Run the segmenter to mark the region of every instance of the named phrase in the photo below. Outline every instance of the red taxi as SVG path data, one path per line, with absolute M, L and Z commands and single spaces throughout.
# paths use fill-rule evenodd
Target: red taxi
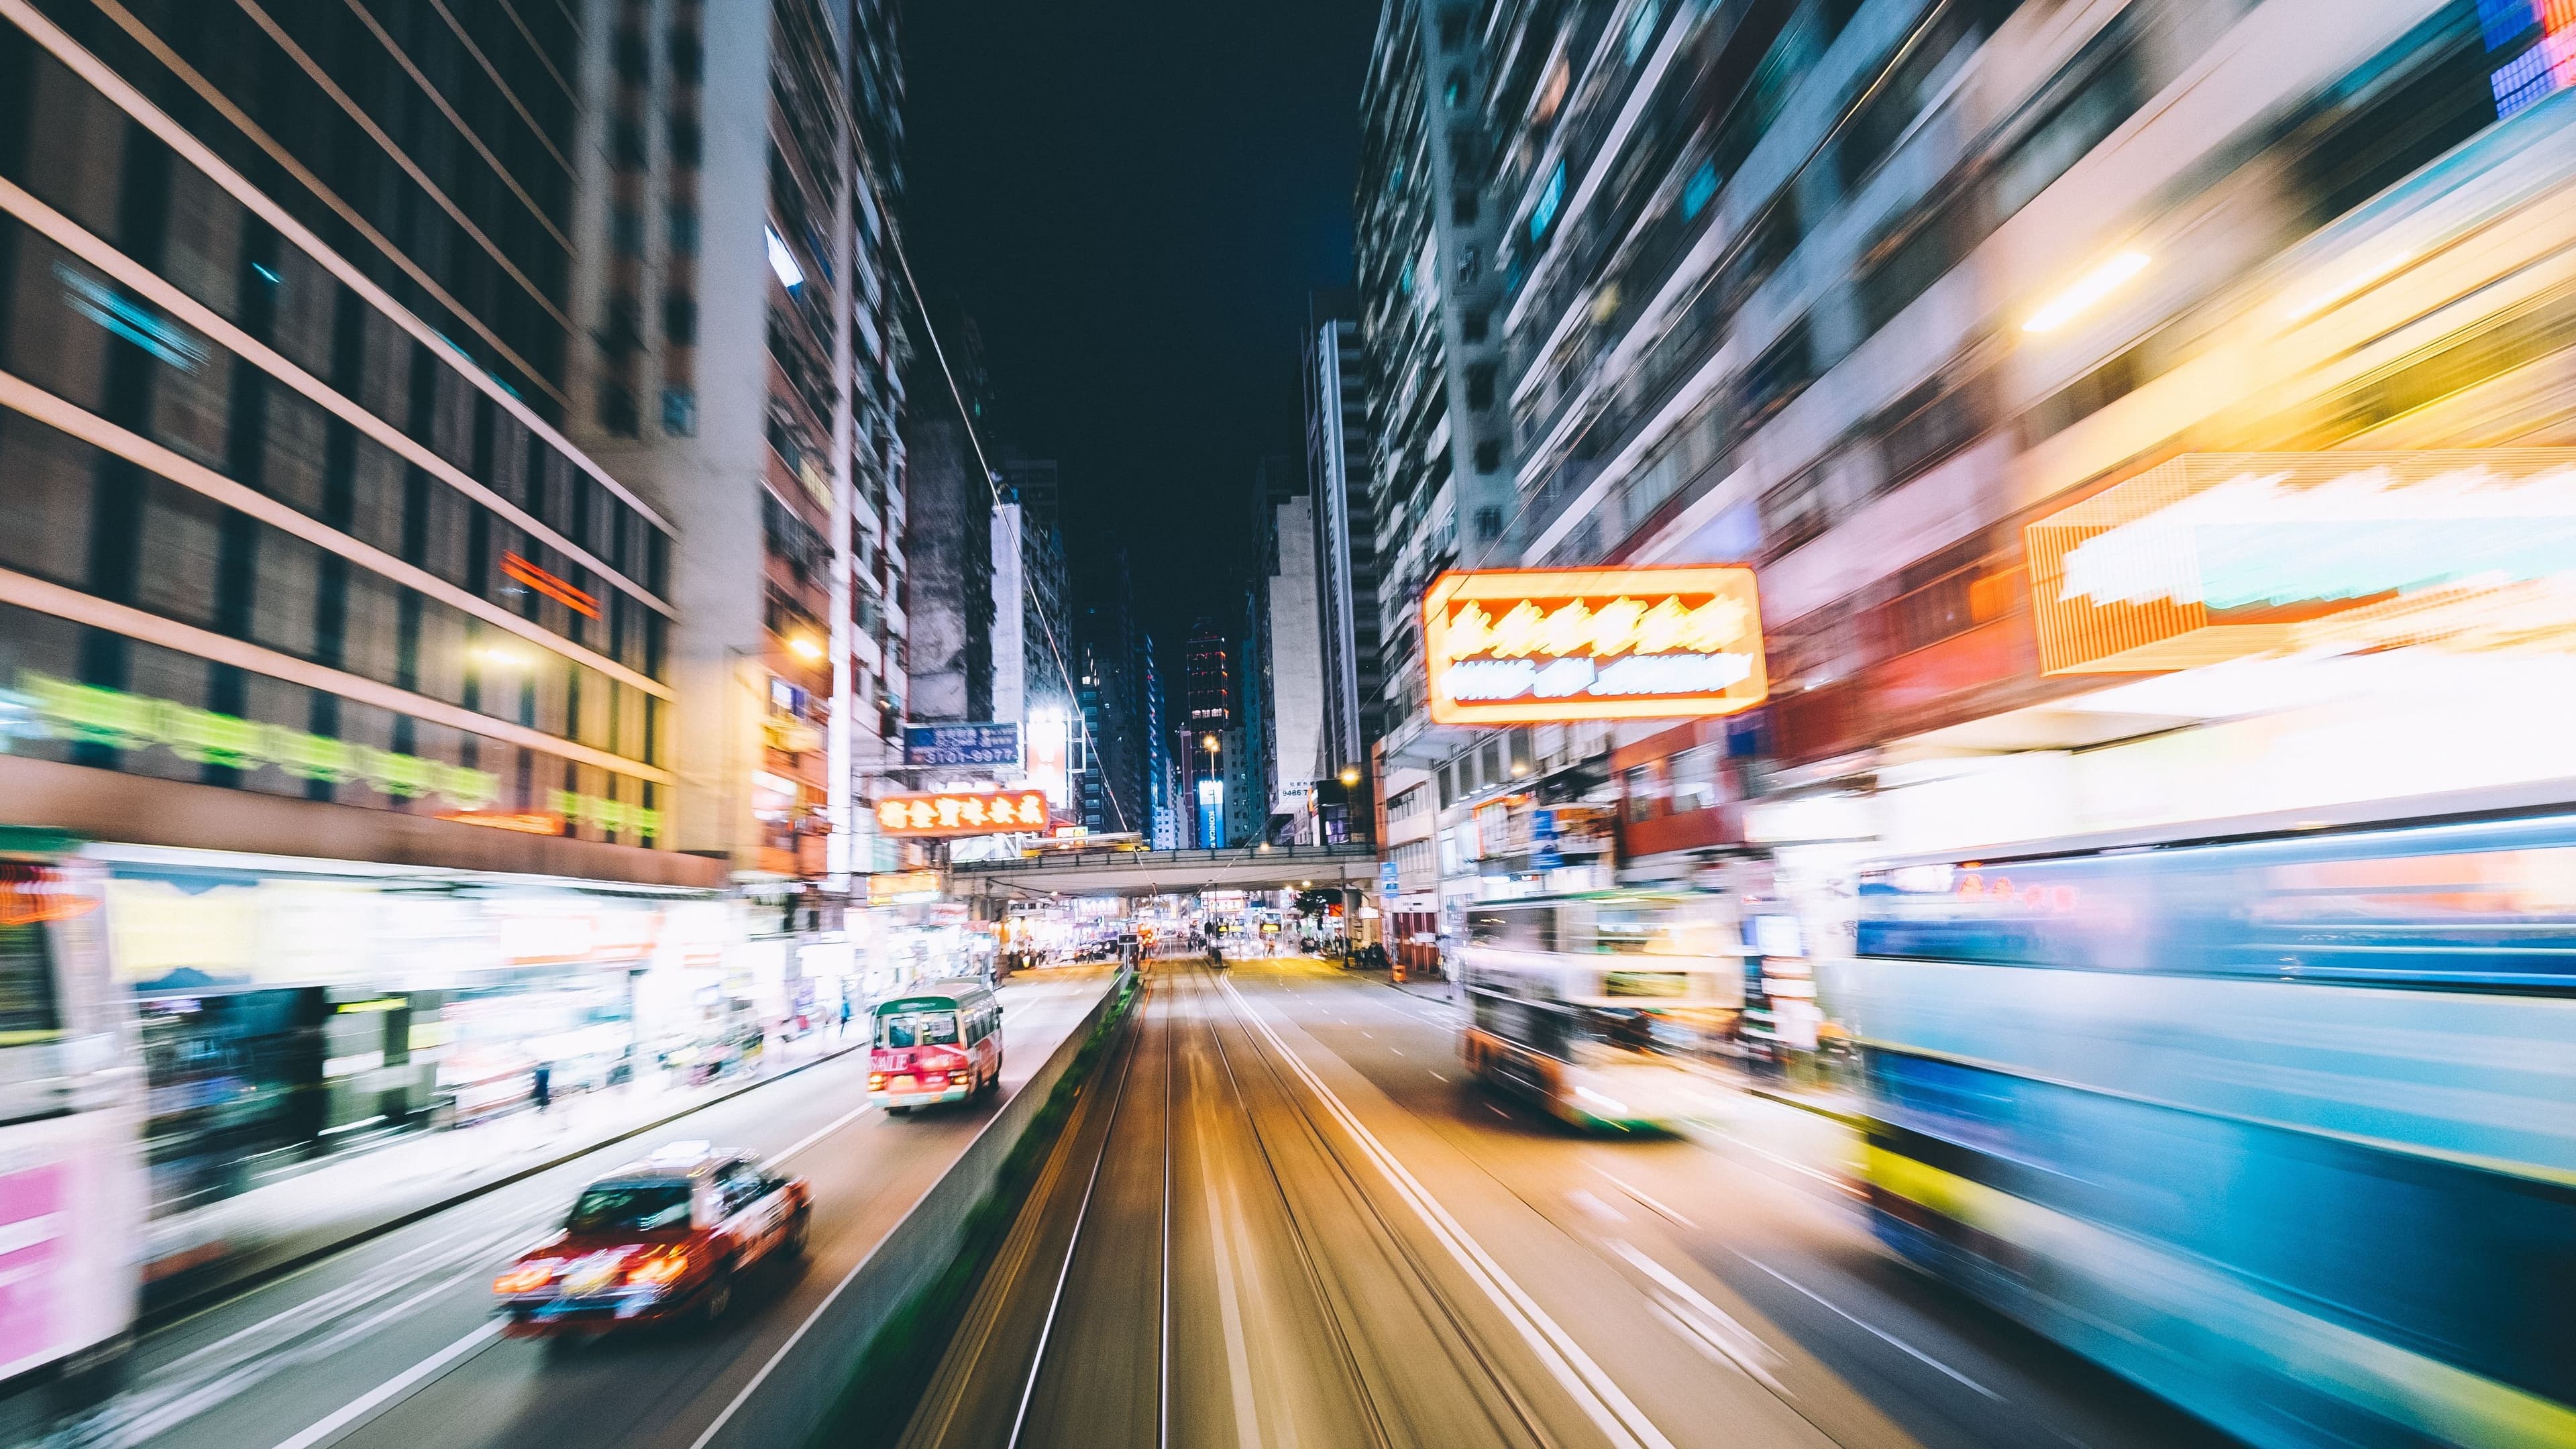
M 690 1317 L 711 1323 L 727 1312 L 736 1275 L 768 1257 L 796 1257 L 804 1248 L 811 1215 L 811 1195 L 805 1180 L 770 1169 L 751 1157 L 714 1151 L 704 1142 L 676 1143 L 585 1187 L 557 1235 L 526 1252 L 493 1282 L 507 1337 L 602 1333 L 611 1329 Z
M 1002 1068 L 1001 1007 L 993 993 L 978 982 L 921 983 L 907 994 L 878 1003 L 871 1011 L 872 1040 L 868 1085 L 871 1101 L 899 1115 L 915 1106 L 978 1099 L 997 1089 Z

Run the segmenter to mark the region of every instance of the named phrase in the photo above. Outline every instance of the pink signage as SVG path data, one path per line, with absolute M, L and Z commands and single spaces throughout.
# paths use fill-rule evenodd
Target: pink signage
M 59 1163 L 0 1176 L 0 1366 L 50 1354 L 57 1330 L 55 1300 L 61 1275 L 68 1190 L 68 1169 Z

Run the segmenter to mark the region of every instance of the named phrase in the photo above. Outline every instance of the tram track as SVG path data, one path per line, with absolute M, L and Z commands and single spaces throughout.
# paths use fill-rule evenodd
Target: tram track
M 906 1445 L 1105 1443 L 1396 1446 L 1482 1443 L 1552 1449 L 1556 1443 L 1407 1233 L 1379 1208 L 1379 1185 L 1297 1072 L 1272 1059 L 1278 1040 L 1246 1018 L 1250 1009 L 1216 972 L 1195 962 L 1157 962 L 1118 1063 L 1115 1089 L 1085 1105 L 1099 1119 L 1069 1130 L 903 1439 Z

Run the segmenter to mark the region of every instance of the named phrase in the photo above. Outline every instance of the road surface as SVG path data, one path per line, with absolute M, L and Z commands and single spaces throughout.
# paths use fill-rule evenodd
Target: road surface
M 1074 1026 L 1109 983 L 1105 967 L 1036 972 L 1005 987 L 1005 1093 L 986 1106 L 925 1109 L 897 1119 L 865 1105 L 866 1053 L 851 1052 L 730 1098 L 655 1131 L 494 1191 L 149 1334 L 139 1347 L 134 1384 L 89 1421 L 55 1436 L 62 1446 L 184 1446 L 188 1449 L 319 1449 L 322 1445 L 684 1449 L 700 1444 L 794 1333 Z M 817 1206 L 805 1261 L 738 1287 L 735 1309 L 714 1333 L 662 1329 L 578 1345 L 497 1339 L 488 1282 L 522 1245 L 549 1232 L 584 1182 L 665 1142 L 689 1138 L 776 1156 L 812 1182 Z
M 1850 1133 L 1831 1120 L 1749 1096 L 1683 1139 L 1605 1139 L 1577 1134 L 1488 1098 L 1456 1069 L 1457 1014 L 1448 1007 L 1312 961 L 1253 961 L 1217 973 L 1195 962 L 1153 962 L 1141 1011 L 1084 1099 L 903 1436 L 906 1446 L 1127 1445 L 1897 1446 L 2118 1449 L 2228 1442 L 2141 1392 L 1892 1263 L 1874 1248 L 1841 1169 Z

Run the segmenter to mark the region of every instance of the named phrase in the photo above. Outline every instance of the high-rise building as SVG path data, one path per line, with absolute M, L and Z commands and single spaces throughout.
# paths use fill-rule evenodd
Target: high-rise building
M 1231 642 L 1213 618 L 1197 619 L 1185 646 L 1183 679 L 1185 714 L 1176 731 L 1192 846 L 1212 849 L 1227 844 L 1226 809 L 1227 736 L 1237 727 L 1236 694 Z
M 1085 689 L 1098 694 L 1097 708 L 1086 708 L 1089 745 L 1085 783 L 1085 824 L 1096 831 L 1147 833 L 1151 827 L 1148 745 L 1152 733 L 1146 728 L 1144 645 L 1134 624 L 1132 583 L 1123 549 L 1097 596 L 1085 604 L 1078 632 L 1085 659 L 1084 676 L 1097 681 Z
M 1455 0 L 1387 0 L 1380 20 L 1362 96 L 1362 150 L 1355 213 L 1360 342 L 1373 386 L 1366 397 L 1374 468 L 1370 520 L 1375 530 L 1383 721 L 1392 754 L 1402 755 L 1428 727 L 1415 610 L 1427 582 L 1445 566 L 1480 559 L 1499 542 L 1514 501 L 1506 410 L 1501 403 L 1501 281 L 1494 266 L 1497 223 L 1484 199 L 1490 149 L 1479 103 L 1485 82 L 1483 50 L 1469 30 L 1470 7 Z
M 1011 455 L 997 466 L 1001 476 L 993 526 L 996 626 L 994 664 L 997 719 L 1033 718 L 1071 708 L 1072 688 L 1066 677 L 1075 663 L 1071 620 L 1069 567 L 1062 534 L 1055 516 L 1056 463 Z
M 2153 0 L 2103 8 L 1886 0 L 1749 7 L 1486 0 L 1467 28 L 1491 66 L 1476 115 L 1494 142 L 1485 192 L 1497 223 L 1518 498 L 1497 562 L 1528 566 L 1733 562 L 1758 565 L 1771 703 L 1736 720 L 1538 728 L 1458 741 L 1435 765 L 1443 830 L 1497 799 L 1620 795 L 1622 873 L 1676 876 L 1756 840 L 1779 857 L 1781 891 L 1827 898 L 1860 852 L 1936 850 L 2314 803 L 2283 758 L 2380 757 L 2374 795 L 2510 783 L 2540 764 L 2470 692 L 2413 726 L 2442 749 L 2381 755 L 2385 709 L 2313 708 L 2216 632 L 2159 656 L 2146 629 L 2128 660 L 2095 658 L 2051 620 L 2080 591 L 2041 584 L 2048 520 L 2076 506 L 2140 530 L 2196 476 L 2355 481 L 2401 508 L 2410 469 L 2522 467 L 2497 446 L 2568 443 L 2566 333 L 2514 330 L 2571 306 L 2565 283 L 2538 284 L 2522 244 L 2463 249 L 2576 192 L 2561 15 L 2520 1 L 2408 0 L 2365 7 L 2314 0 L 2217 7 Z M 2245 593 L 2300 612 L 2320 608 L 2287 568 Z M 1465 851 L 1468 875 L 1525 869 Z M 2371 455 L 2373 484 L 2342 468 L 2351 450 Z M 2178 749 L 2205 785 L 2176 790 Z
M 1164 673 L 1154 639 L 1149 635 L 1140 635 L 1138 654 L 1141 682 L 1140 704 L 1145 762 L 1149 844 L 1155 850 L 1177 850 L 1183 843 L 1181 788 Z
M 644 852 L 674 846 L 672 536 L 665 517 L 560 435 L 572 183 L 546 132 L 494 107 L 476 107 L 494 134 L 460 133 L 448 98 L 396 63 L 411 44 L 454 43 L 441 26 L 396 34 L 348 13 L 296 17 L 269 33 L 233 12 L 133 37 L 88 11 L 61 27 L 28 13 L 0 23 L 0 167 L 15 183 L 5 225 L 16 299 L 7 309 L 0 440 L 13 523 L 0 533 L 0 684 L 9 699 L 8 809 L 119 840 L 185 832 L 188 845 L 537 867 L 559 875 L 695 880 L 697 869 Z M 313 59 L 363 45 L 393 78 L 368 104 L 419 109 L 423 157 L 408 153 Z M 522 81 L 573 58 L 570 31 L 547 26 L 500 47 Z M 569 126 L 573 97 L 536 94 L 541 113 Z M 476 829 L 505 816 L 554 840 Z M 180 119 L 152 97 L 211 96 Z
M 594 40 L 569 74 L 587 91 L 593 132 L 573 149 L 587 199 L 575 226 L 576 290 L 589 337 L 575 386 L 578 435 L 618 475 L 665 505 L 691 543 L 674 575 L 674 598 L 691 619 L 680 645 L 683 848 L 726 859 L 743 882 L 813 881 L 872 863 L 860 770 L 891 759 L 904 696 L 903 614 L 885 605 L 902 594 L 902 463 L 903 340 L 893 268 L 900 118 L 891 4 L 777 0 L 743 22 L 695 0 L 588 0 L 583 29 Z
M 1318 778 L 1335 779 L 1346 768 L 1367 768 L 1370 747 L 1382 733 L 1379 578 L 1373 505 L 1375 472 L 1368 409 L 1369 389 L 1364 352 L 1348 294 L 1319 294 L 1311 299 L 1303 358 L 1308 490 L 1313 531 L 1322 698 L 1322 771 Z
M 1312 839 L 1316 781 L 1334 776 L 1323 737 L 1325 683 L 1321 644 L 1320 572 L 1316 554 L 1315 501 L 1294 466 L 1282 458 L 1270 458 L 1256 472 L 1251 525 L 1255 570 L 1251 588 L 1254 621 L 1249 679 L 1257 677 L 1261 742 L 1258 774 L 1266 835 L 1273 826 Z
M 460 1097 L 430 1045 L 465 1033 L 504 1063 L 577 1017 L 598 1065 L 692 1024 L 655 1003 L 691 1000 L 690 961 L 721 958 L 723 866 L 677 850 L 693 827 L 672 715 L 686 693 L 672 642 L 685 634 L 670 516 L 564 437 L 581 300 L 572 282 L 576 184 L 581 32 L 560 6 L 464 40 L 429 6 L 11 6 L 0 27 L 0 545 L 0 818 L 16 850 L 89 857 L 118 928 L 115 982 L 139 1007 L 125 1059 L 81 1062 L 97 1036 L 57 1037 L 39 930 L 31 997 L 22 916 L 5 971 L 11 1026 L 41 1028 L 12 1053 L 134 1071 L 150 1106 L 155 1214 L 244 1190 L 276 1165 L 353 1152 L 448 1120 Z M 144 1243 L 135 1235 L 78 1251 L 129 1263 Z M 42 907 L 21 860 L 10 899 Z M 553 945 L 567 930 L 601 947 L 567 957 Z M 124 1019 L 89 1001 L 71 1023 Z

